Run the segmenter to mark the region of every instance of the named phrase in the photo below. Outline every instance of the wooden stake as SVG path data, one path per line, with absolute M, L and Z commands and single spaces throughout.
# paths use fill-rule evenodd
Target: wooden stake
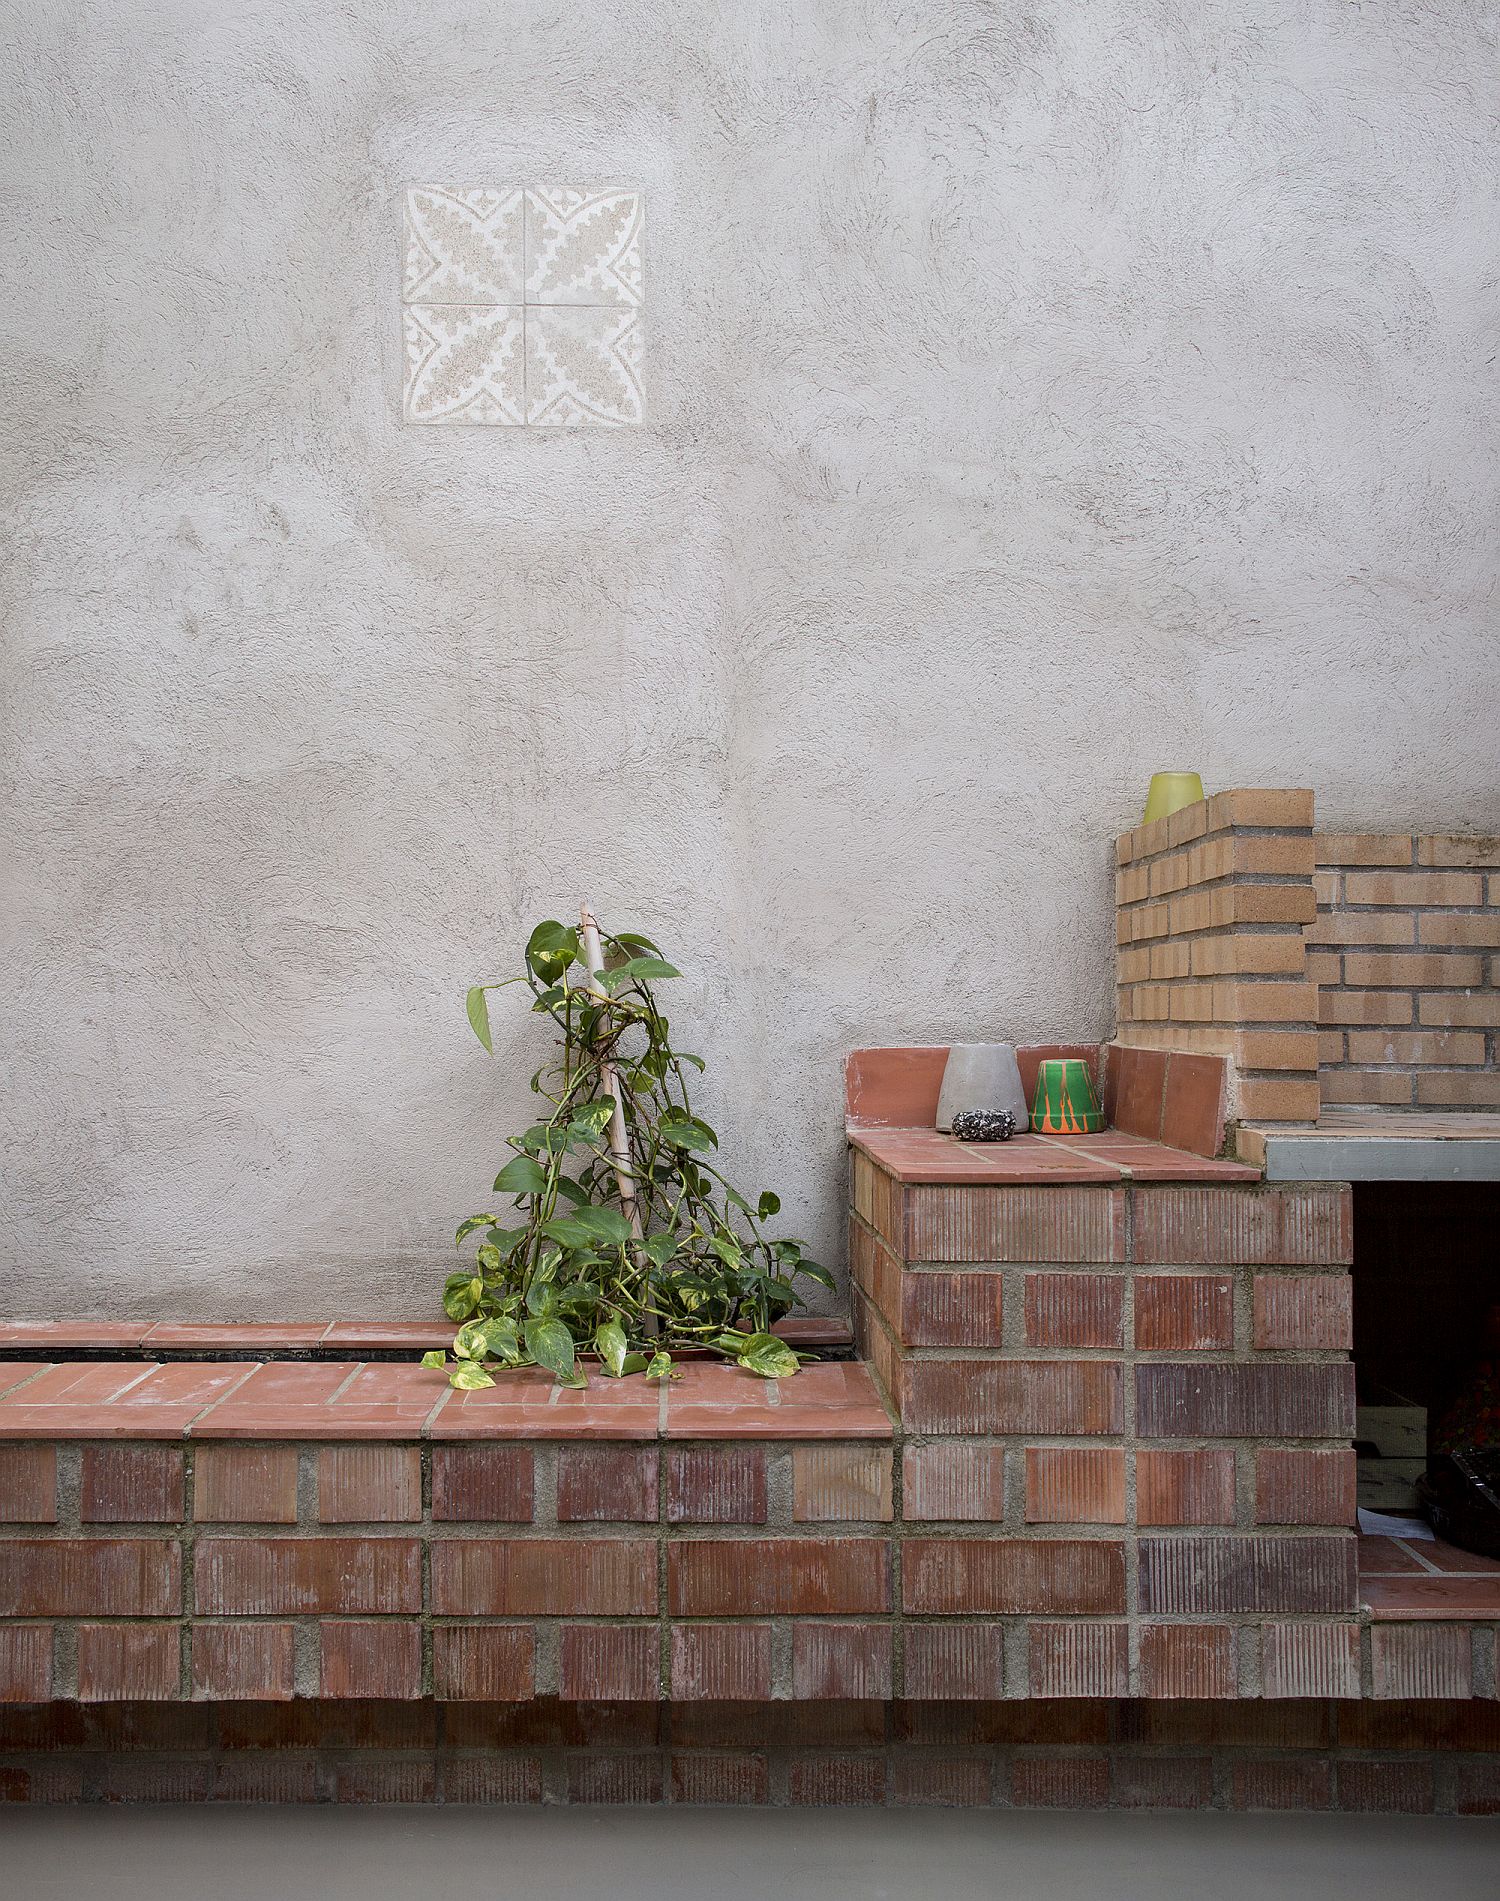
M 604 1081 L 613 1102 L 608 1139 L 623 1208 L 631 1224 L 634 1238 L 641 1242 L 643 1235 L 634 1181 L 630 1171 L 630 1147 L 623 1105 L 623 1092 L 612 1060 L 606 1059 L 601 1066 Z M 603 999 L 609 994 L 599 981 L 604 966 L 597 922 L 586 902 L 580 908 L 581 935 L 590 991 Z

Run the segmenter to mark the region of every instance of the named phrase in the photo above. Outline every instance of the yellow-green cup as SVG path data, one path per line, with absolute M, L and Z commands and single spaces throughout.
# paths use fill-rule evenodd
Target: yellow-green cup
M 1142 823 L 1148 824 L 1202 800 L 1205 796 L 1201 776 L 1197 772 L 1169 771 L 1153 773 L 1150 783 Z

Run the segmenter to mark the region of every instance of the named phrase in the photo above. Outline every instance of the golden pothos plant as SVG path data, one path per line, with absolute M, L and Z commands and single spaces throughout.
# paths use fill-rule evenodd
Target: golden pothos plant
M 539 1364 L 567 1386 L 587 1385 L 579 1352 L 595 1352 L 603 1375 L 666 1377 L 676 1352 L 709 1350 L 764 1378 L 792 1375 L 803 1357 L 770 1330 L 774 1321 L 802 1302 L 799 1279 L 833 1288 L 831 1277 L 795 1240 L 764 1232 L 782 1204 L 771 1191 L 748 1201 L 716 1167 L 717 1135 L 692 1106 L 687 1075 L 704 1070 L 701 1057 L 675 1049 L 652 988 L 681 974 L 644 935 L 600 933 L 586 912 L 582 929 L 547 920 L 532 931 L 520 976 L 470 988 L 466 1012 L 476 1036 L 493 1053 L 487 993 L 517 982 L 530 987 L 532 1012 L 548 1018 L 561 1036 L 559 1059 L 534 1075 L 530 1086 L 547 1111 L 507 1145 L 513 1151 L 492 1184 L 505 1207 L 470 1215 L 457 1227 L 456 1246 L 477 1237 L 472 1268 L 447 1277 L 442 1306 L 458 1327 L 450 1352 L 427 1353 L 423 1364 L 447 1368 L 454 1387 L 485 1388 L 505 1368 Z

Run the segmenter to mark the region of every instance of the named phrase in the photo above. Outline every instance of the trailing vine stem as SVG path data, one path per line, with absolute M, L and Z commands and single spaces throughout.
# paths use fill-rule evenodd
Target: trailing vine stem
M 831 1276 L 793 1239 L 765 1234 L 781 1200 L 767 1190 L 752 1205 L 714 1164 L 718 1135 L 693 1109 L 686 1071 L 704 1067 L 701 1057 L 675 1049 L 652 987 L 681 974 L 639 933 L 599 934 L 602 968 L 588 969 L 584 932 L 549 919 L 532 931 L 518 976 L 470 988 L 466 1006 L 471 1027 L 493 1054 L 487 993 L 523 982 L 532 993 L 531 1012 L 548 1018 L 561 1036 L 561 1057 L 532 1076 L 531 1088 L 550 1112 L 507 1143 L 512 1152 L 492 1188 L 508 1206 L 471 1215 L 458 1225 L 456 1246 L 477 1235 L 473 1267 L 446 1277 L 442 1306 L 458 1327 L 451 1350 L 424 1355 L 424 1364 L 446 1367 L 455 1387 L 489 1387 L 504 1368 L 539 1364 L 566 1385 L 587 1385 L 579 1351 L 593 1351 L 607 1377 L 670 1375 L 675 1351 L 708 1349 L 765 1378 L 794 1374 L 802 1357 L 770 1330 L 775 1320 L 802 1302 L 799 1279 L 833 1288 Z M 606 1139 L 618 1099 L 624 1123 L 624 1146 Z

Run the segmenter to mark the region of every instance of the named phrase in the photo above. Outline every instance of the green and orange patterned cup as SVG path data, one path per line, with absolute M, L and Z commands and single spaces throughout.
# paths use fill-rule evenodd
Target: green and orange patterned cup
M 1039 1066 L 1031 1114 L 1031 1127 L 1035 1133 L 1063 1135 L 1098 1133 L 1104 1128 L 1104 1118 L 1087 1063 L 1077 1058 L 1043 1059 Z

